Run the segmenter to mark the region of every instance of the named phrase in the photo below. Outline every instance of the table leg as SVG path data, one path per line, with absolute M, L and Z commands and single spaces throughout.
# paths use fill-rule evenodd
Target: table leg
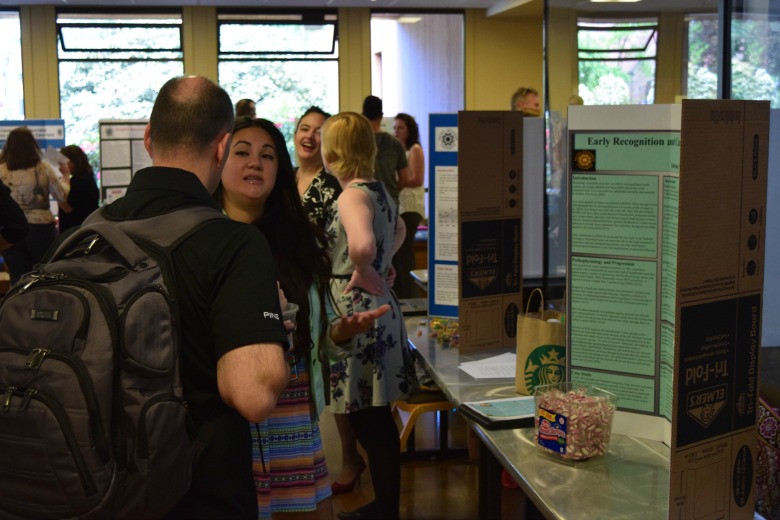
M 478 496 L 479 504 L 478 508 L 479 512 L 479 518 L 482 520 L 500 520 L 501 516 L 501 484 L 500 479 L 502 466 L 489 449 L 485 446 L 484 442 L 480 442 L 479 460 L 478 467 L 479 474 L 478 475 L 479 491 Z

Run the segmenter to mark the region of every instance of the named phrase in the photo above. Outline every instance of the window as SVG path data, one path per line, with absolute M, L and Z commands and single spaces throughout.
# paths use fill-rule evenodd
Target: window
M 18 11 L 0 11 L 0 120 L 19 120 L 24 119 L 24 106 L 21 49 L 20 20 Z
M 218 72 L 220 85 L 227 90 L 234 102 L 244 98 L 255 100 L 257 116 L 273 121 L 279 126 L 288 143 L 290 154 L 295 162 L 295 157 L 292 139 L 297 118 L 310 106 L 315 105 L 330 113 L 336 113 L 339 107 L 338 48 L 338 28 L 336 11 L 308 11 L 296 14 L 278 12 L 258 13 L 246 13 L 219 11 L 218 16 Z
M 579 66 L 579 93 L 586 104 L 608 105 L 653 103 L 655 96 L 654 92 L 658 27 L 655 19 L 625 21 L 580 18 L 577 25 L 578 62 Z
M 780 18 L 775 14 L 747 13 L 735 14 L 732 20 L 732 63 L 731 96 L 734 99 L 770 100 L 772 109 L 780 107 L 780 60 L 778 56 L 780 49 Z
M 718 99 L 719 50 L 718 45 L 718 16 L 716 12 L 712 14 L 697 14 L 687 16 L 685 22 L 687 37 L 686 41 L 687 57 L 683 62 L 684 92 L 689 99 Z
M 183 61 L 180 12 L 149 14 L 118 12 L 58 12 L 57 17 L 57 31 L 59 66 L 61 115 L 65 122 L 67 143 L 80 145 L 96 168 L 100 163 L 97 159 L 99 142 L 98 123 L 99 119 L 148 119 L 158 90 L 169 78 L 183 74 Z
M 387 131 L 392 134 L 392 118 L 401 111 L 414 117 L 420 132 L 420 141 L 426 157 L 426 170 L 430 152 L 429 139 L 429 113 L 454 113 L 464 109 L 464 15 L 459 12 L 373 12 L 371 18 L 372 94 L 382 98 Z M 427 190 L 430 172 L 426 171 L 424 185 Z

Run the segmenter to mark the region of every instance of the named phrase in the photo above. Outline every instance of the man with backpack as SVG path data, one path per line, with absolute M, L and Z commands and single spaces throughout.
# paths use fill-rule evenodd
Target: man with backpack
M 246 421 L 260 422 L 270 413 L 289 376 L 282 349 L 287 347 L 271 253 L 263 235 L 254 227 L 224 219 L 206 224 L 177 247 L 172 258 L 176 276 L 181 319 L 184 398 L 203 446 L 196 460 L 190 489 L 168 517 L 172 518 L 256 518 L 257 508 L 251 462 L 251 435 Z M 159 92 L 143 139 L 154 165 L 136 173 L 124 198 L 108 207 L 108 217 L 119 219 L 143 218 L 189 206 L 216 206 L 211 196 L 218 183 L 229 149 L 233 120 L 233 105 L 226 92 L 202 76 L 170 79 Z
M 159 91 L 143 138 L 153 164 L 135 173 L 125 196 L 89 216 L 84 225 L 62 240 L 49 260 L 23 276 L 0 303 L 0 456 L 0 517 L 12 519 L 110 518 L 139 520 L 176 519 L 256 519 L 257 513 L 249 422 L 260 422 L 270 414 L 290 376 L 283 349 L 288 347 L 274 263 L 267 241 L 256 227 L 233 221 L 221 213 L 213 198 L 229 149 L 234 118 L 229 94 L 202 76 L 170 79 Z

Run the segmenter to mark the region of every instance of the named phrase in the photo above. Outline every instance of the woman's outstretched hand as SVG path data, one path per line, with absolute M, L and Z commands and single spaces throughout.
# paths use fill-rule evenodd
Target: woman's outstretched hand
M 330 329 L 330 336 L 333 342 L 337 344 L 344 343 L 357 334 L 367 331 L 373 327 L 376 319 L 383 315 L 391 309 L 390 304 L 384 304 L 376 309 L 360 312 L 356 312 L 350 316 L 343 316 L 334 322 Z

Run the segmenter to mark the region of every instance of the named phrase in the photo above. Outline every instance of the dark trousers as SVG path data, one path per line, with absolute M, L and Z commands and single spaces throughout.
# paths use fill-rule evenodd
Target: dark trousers
M 400 459 L 400 446 L 399 433 L 391 412 L 390 405 L 379 407 L 371 407 L 347 414 L 358 441 L 366 452 L 376 500 L 370 506 L 370 518 L 393 520 L 399 519 L 401 474 Z
M 396 279 L 392 288 L 398 298 L 413 298 L 419 295 L 415 282 L 410 273 L 416 266 L 416 261 L 414 251 L 414 239 L 417 228 L 423 218 L 420 214 L 412 212 L 406 212 L 400 215 L 406 226 L 406 235 L 402 246 L 394 256 L 392 262 L 396 272 Z
M 29 232 L 24 241 L 14 245 L 3 252 L 2 254 L 9 271 L 11 282 L 13 284 L 20 279 L 22 275 L 31 271 L 36 264 L 40 263 L 46 252 L 56 239 L 57 233 L 55 223 L 49 224 L 33 224 L 29 226 Z

